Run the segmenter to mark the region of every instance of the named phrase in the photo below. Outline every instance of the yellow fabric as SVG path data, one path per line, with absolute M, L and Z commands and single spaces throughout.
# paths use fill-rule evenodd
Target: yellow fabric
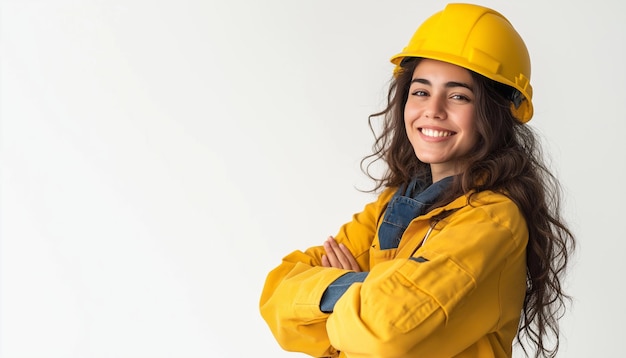
M 386 357 L 481 357 L 511 357 L 512 342 L 517 332 L 526 286 L 526 247 L 528 236 L 525 220 L 515 204 L 505 196 L 487 191 L 474 196 L 470 206 L 466 196 L 460 197 L 445 207 L 436 209 L 412 221 L 407 228 L 397 249 L 381 251 L 378 247 L 377 229 L 387 203 L 393 195 L 393 190 L 389 189 L 341 228 L 335 239 L 348 247 L 357 259 L 362 270 L 370 272 L 365 282 L 353 284 L 337 302 L 332 314 L 321 313 L 319 306 L 321 296 L 328 285 L 347 271 L 341 269 L 321 267 L 322 246 L 311 247 L 304 252 L 295 251 L 285 257 L 280 264 L 268 274 L 260 299 L 260 311 L 279 344 L 286 350 L 302 352 L 317 357 L 381 358 Z M 451 214 L 435 224 L 431 218 L 445 210 L 456 210 Z M 413 257 L 423 257 L 429 261 L 419 262 L 408 259 L 417 247 Z M 426 241 L 420 246 L 432 223 L 434 227 Z

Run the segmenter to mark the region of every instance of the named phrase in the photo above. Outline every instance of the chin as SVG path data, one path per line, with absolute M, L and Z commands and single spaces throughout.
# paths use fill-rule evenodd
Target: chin
M 442 160 L 439 158 L 434 158 L 431 156 L 417 156 L 418 159 L 422 162 L 428 164 L 437 164 L 442 163 Z

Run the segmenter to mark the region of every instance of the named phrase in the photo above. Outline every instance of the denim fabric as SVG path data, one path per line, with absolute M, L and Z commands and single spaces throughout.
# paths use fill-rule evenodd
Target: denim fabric
M 321 299 L 320 306 L 320 310 L 323 312 L 328 313 L 333 312 L 334 306 L 337 301 L 354 282 L 363 282 L 367 276 L 368 272 L 349 272 L 336 279 L 325 291 Z
M 435 202 L 439 196 L 451 183 L 453 177 L 447 177 L 429 186 L 422 181 L 415 179 L 404 189 L 400 188 L 396 192 L 388 205 L 381 225 L 378 232 L 379 241 L 381 250 L 389 249 L 398 247 L 402 235 L 412 220 L 419 216 L 424 214 L 429 205 Z

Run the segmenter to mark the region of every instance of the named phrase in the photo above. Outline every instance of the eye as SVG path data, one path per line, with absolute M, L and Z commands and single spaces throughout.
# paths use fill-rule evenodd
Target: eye
M 416 96 L 426 96 L 429 94 L 425 91 L 421 90 L 415 90 L 411 92 L 411 95 Z
M 457 101 L 470 102 L 471 100 L 468 96 L 461 94 L 454 94 L 450 96 L 450 98 Z

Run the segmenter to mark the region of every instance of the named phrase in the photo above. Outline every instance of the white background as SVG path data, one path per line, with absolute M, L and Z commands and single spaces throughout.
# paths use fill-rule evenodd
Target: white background
M 366 116 L 382 108 L 392 68 L 388 58 L 403 48 L 420 22 L 445 6 L 444 1 L 270 0 L 205 1 L 199 0 L 4 0 L 0 20 L 1 88 L 0 357 L 5 358 L 30 357 L 202 357 L 301 356 L 281 351 L 257 311 L 264 277 L 288 252 L 318 244 L 375 197 L 356 191 L 371 184 L 359 169 L 360 158 L 369 153 L 372 142 Z M 575 303 L 563 321 L 562 357 L 623 357 L 626 311 L 623 277 L 626 272 L 624 223 L 625 175 L 626 25 L 621 1 L 530 1 L 482 1 L 507 16 L 525 39 L 532 56 L 535 115 L 530 124 L 541 133 L 555 173 L 561 178 L 565 191 L 564 214 L 578 238 L 579 246 L 567 284 Z

